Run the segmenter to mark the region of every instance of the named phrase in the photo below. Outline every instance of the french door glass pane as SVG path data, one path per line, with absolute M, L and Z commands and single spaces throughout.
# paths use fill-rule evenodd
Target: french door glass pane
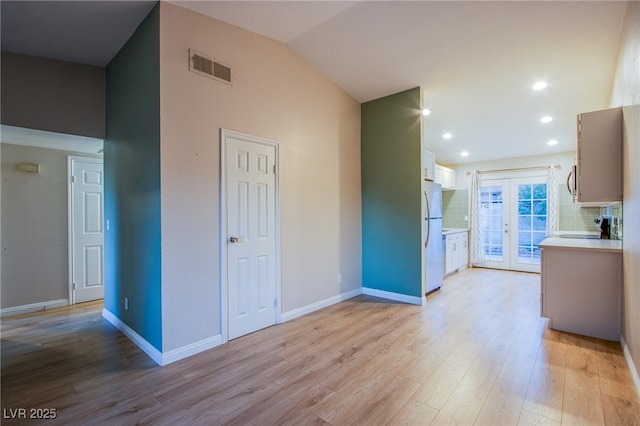
M 545 238 L 546 232 L 547 210 L 547 189 L 546 184 L 525 184 L 518 186 L 518 262 L 525 263 L 540 264 L 540 250 L 537 245 Z
M 488 186 L 480 188 L 480 200 L 481 206 L 480 210 L 481 226 L 483 237 L 483 248 L 486 259 L 491 260 L 502 261 L 503 257 L 503 199 L 502 186 Z

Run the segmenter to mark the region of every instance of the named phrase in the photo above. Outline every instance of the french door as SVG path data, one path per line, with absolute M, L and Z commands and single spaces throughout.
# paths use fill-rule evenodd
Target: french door
M 540 251 L 538 244 L 546 237 L 547 213 L 547 190 L 546 177 L 533 177 L 487 180 L 483 180 L 480 187 L 481 219 L 481 226 L 485 259 L 483 266 L 493 268 L 532 272 L 540 272 Z

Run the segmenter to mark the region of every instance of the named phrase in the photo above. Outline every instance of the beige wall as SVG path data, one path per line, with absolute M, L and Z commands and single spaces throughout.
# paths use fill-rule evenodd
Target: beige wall
M 163 350 L 167 351 L 220 334 L 220 259 L 219 241 L 220 129 L 224 128 L 276 140 L 280 143 L 280 189 L 282 312 L 285 313 L 361 287 L 360 130 L 360 105 L 343 91 L 281 43 L 167 3 L 161 3 L 161 170 Z M 188 71 L 188 52 L 190 48 L 231 66 L 234 71 L 234 86 L 226 85 Z M 338 273 L 342 275 L 342 284 L 337 283 Z
M 623 298 L 623 335 L 634 363 L 637 372 L 640 372 L 640 232 L 640 172 L 640 13 L 640 1 L 628 1 L 627 6 L 616 73 L 611 100 L 611 107 L 623 106 L 624 125 L 623 158 L 623 216 L 625 232 L 623 238 L 623 277 L 624 283 Z

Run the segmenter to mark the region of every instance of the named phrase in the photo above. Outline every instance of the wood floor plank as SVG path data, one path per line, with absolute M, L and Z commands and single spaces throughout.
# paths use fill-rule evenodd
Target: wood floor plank
M 484 347 L 452 394 L 440 410 L 432 424 L 447 425 L 453 424 L 462 425 L 473 424 L 481 410 L 497 377 L 519 331 L 519 327 L 512 328 L 506 325 L 498 329 Z
M 533 413 L 525 409 L 524 408 L 521 412 L 517 425 L 520 426 L 562 426 L 560 421 L 553 420 L 538 414 Z
M 564 395 L 563 399 L 562 420 L 562 425 L 600 425 L 604 424 L 604 416 L 603 412 L 602 399 L 599 386 L 596 379 L 595 385 L 589 386 L 589 381 L 586 375 L 582 372 L 578 372 L 567 370 Z
M 396 353 L 392 350 L 388 356 L 382 357 L 374 361 L 368 361 L 367 366 L 360 369 L 368 371 L 363 376 L 351 374 L 345 384 L 333 385 L 333 389 L 337 391 L 313 412 L 327 422 L 335 425 L 350 424 L 355 422 L 373 408 L 373 403 L 378 393 L 387 388 L 398 378 L 398 372 L 416 355 L 409 351 Z M 405 379 L 399 378 L 406 383 L 410 383 Z M 405 361 L 405 357 L 410 359 Z
M 286 387 L 272 394 L 259 404 L 253 404 L 248 407 L 242 407 L 225 418 L 218 419 L 221 424 L 230 425 L 268 425 L 275 424 L 282 425 L 287 424 L 291 425 L 306 424 L 328 424 L 313 413 L 317 405 L 325 401 L 333 392 L 321 385 L 308 384 L 306 388 L 290 393 Z
M 537 356 L 540 344 L 540 340 L 533 339 L 525 333 L 521 333 L 516 340 L 505 362 L 499 375 L 499 379 L 526 386 L 529 382 Z
M 523 409 L 531 413 L 551 419 L 558 422 L 562 421 L 562 408 L 565 385 L 565 372 L 564 368 L 543 363 L 537 363 L 535 367 L 528 386 Z
M 504 380 L 499 379 L 494 384 L 488 396 L 486 401 L 475 422 L 478 425 L 512 425 L 517 423 L 522 407 L 525 395 L 526 387 L 522 385 Z
M 606 395 L 602 395 L 603 401 L 603 407 L 605 424 L 609 425 L 634 426 L 640 425 L 640 403 L 636 401 L 631 401 L 604 394 Z
M 466 373 L 483 347 L 477 343 L 466 341 L 462 341 L 454 350 L 451 354 L 428 380 L 424 382 L 413 397 L 416 400 L 437 409 L 441 409 Z
M 438 410 L 414 400 L 410 399 L 400 409 L 387 423 L 388 426 L 419 426 L 432 424 L 431 423 L 438 413 Z
M 482 365 L 478 363 L 470 369 L 455 389 L 431 424 L 438 425 L 472 425 L 479 414 L 494 383 L 497 376 L 497 370 L 489 368 L 484 370 Z
M 137 424 L 160 425 L 192 424 L 221 425 L 341 425 L 514 424 L 602 424 L 639 425 L 639 404 L 620 344 L 551 330 L 547 320 L 539 317 L 539 275 L 472 268 L 449 276 L 441 290 L 429 295 L 424 306 L 408 305 L 362 295 L 276 326 L 245 336 L 161 368 L 101 316 L 102 303 L 95 302 L 1 319 L 1 408 L 56 408 L 58 418 L 45 424 L 77 424 L 79 419 L 95 424 Z M 18 419 L 4 418 L 3 425 L 30 423 Z
M 357 418 L 356 423 L 364 425 L 385 425 L 400 409 L 411 397 L 420 385 L 416 383 L 401 377 L 396 377 L 389 385 L 381 388 L 367 403 L 367 409 Z

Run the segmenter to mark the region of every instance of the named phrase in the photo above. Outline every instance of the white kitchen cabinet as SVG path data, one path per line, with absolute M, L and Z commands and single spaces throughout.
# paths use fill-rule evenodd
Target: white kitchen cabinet
M 437 164 L 435 166 L 435 182 L 440 184 L 443 185 L 444 181 L 444 172 L 443 167 Z M 442 189 L 444 190 L 444 186 Z
M 435 182 L 442 184 L 442 190 L 455 190 L 456 187 L 455 170 L 436 164 L 435 167 Z
M 456 232 L 445 235 L 445 275 L 467 268 L 468 263 L 468 234 L 466 230 L 464 231 Z
M 621 251 L 605 249 L 555 246 L 547 241 L 560 240 L 559 244 L 566 245 L 571 242 L 566 239 L 550 239 L 542 241 L 541 282 L 541 316 L 550 318 L 550 328 L 613 341 L 619 341 L 621 326 L 621 293 L 622 255 Z M 579 239 L 575 245 L 583 244 Z M 614 243 L 607 240 L 605 244 Z
M 436 158 L 434 153 L 430 151 L 423 149 L 422 152 L 423 159 L 424 177 L 425 180 L 434 181 L 436 177 L 435 173 L 436 165 Z
M 577 157 L 576 202 L 581 203 L 603 204 L 622 201 L 622 108 L 613 108 L 605 110 L 579 114 L 577 118 Z

